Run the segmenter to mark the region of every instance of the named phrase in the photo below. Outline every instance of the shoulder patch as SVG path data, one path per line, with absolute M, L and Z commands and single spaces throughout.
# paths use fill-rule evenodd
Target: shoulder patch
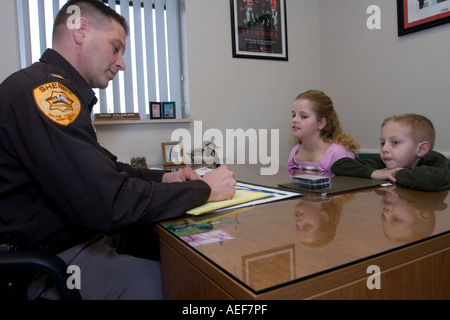
M 33 95 L 36 105 L 49 119 L 63 126 L 68 126 L 76 120 L 81 111 L 81 104 L 78 98 L 70 89 L 58 82 L 54 82 L 50 83 L 44 84 L 33 90 Z

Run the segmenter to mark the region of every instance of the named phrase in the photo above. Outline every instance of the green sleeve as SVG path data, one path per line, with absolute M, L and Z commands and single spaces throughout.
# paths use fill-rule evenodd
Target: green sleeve
M 385 166 L 380 157 L 381 156 L 377 156 L 372 159 L 363 159 L 365 160 L 346 158 L 342 158 L 334 163 L 331 168 L 331 170 L 335 175 L 340 176 L 350 176 L 364 178 L 371 178 L 372 173 L 376 170 L 385 168 Z
M 408 188 L 426 191 L 436 191 L 445 190 L 450 188 L 450 171 L 448 168 L 448 161 L 445 156 L 435 151 L 431 151 L 419 161 L 418 165 L 414 168 L 410 168 L 401 170 L 395 175 L 396 183 Z

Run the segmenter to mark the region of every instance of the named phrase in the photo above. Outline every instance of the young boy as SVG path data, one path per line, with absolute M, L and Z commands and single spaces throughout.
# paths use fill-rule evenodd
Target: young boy
M 400 185 L 408 188 L 426 191 L 438 191 L 450 188 L 450 172 L 447 158 L 442 154 L 433 150 L 435 138 L 435 130 L 431 121 L 422 115 L 412 114 L 403 114 L 389 117 L 382 123 L 380 140 L 381 144 L 380 156 L 367 160 L 359 160 L 348 158 L 343 158 L 334 163 L 330 170 L 336 175 L 351 176 L 381 180 L 390 180 Z

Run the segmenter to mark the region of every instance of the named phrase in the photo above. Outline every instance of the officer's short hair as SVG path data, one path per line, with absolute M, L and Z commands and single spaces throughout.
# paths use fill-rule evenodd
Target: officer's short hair
M 67 11 L 70 6 L 78 6 L 80 9 L 81 16 L 87 18 L 90 23 L 95 27 L 100 28 L 105 25 L 105 21 L 113 19 L 120 23 L 128 36 L 130 32 L 128 23 L 123 16 L 119 14 L 114 10 L 99 0 L 70 0 L 61 8 L 56 17 L 54 23 L 53 36 L 54 38 L 58 36 L 61 29 L 66 28 L 69 20 L 72 16 L 74 14 L 72 10 Z

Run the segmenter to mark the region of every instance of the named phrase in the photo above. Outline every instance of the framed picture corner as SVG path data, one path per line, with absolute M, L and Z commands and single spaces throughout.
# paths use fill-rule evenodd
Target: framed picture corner
M 442 25 L 450 22 L 450 0 L 397 0 L 398 37 L 417 32 Z

